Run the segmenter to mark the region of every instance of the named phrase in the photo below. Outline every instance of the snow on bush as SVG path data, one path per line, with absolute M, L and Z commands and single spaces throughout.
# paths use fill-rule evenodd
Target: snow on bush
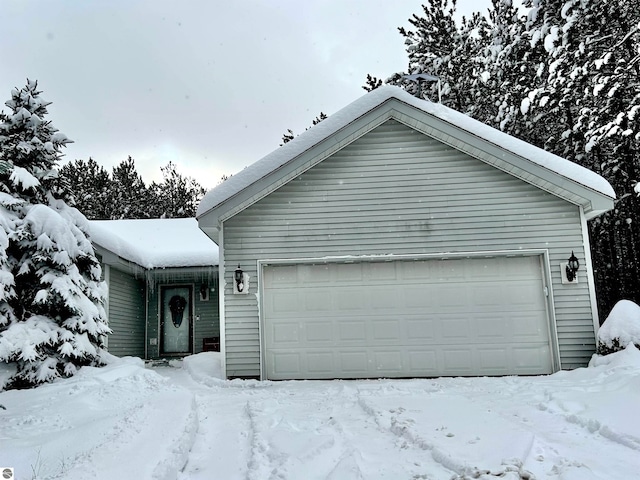
M 48 103 L 41 98 L 35 82 L 28 81 L 26 86 L 12 91 L 12 98 L 5 104 L 12 112 L 0 114 L 0 361 L 7 365 L 0 377 L 0 389 L 28 387 L 75 374 L 80 366 L 101 364 L 101 346 L 109 330 L 104 306 L 106 301 L 106 285 L 101 279 L 101 268 L 87 235 L 89 224 L 84 216 L 65 202 L 66 192 L 58 178 L 57 163 L 61 156 L 60 149 L 71 141 L 44 119 Z
M 628 345 L 634 345 L 640 349 L 640 306 L 631 301 L 625 300 L 620 300 L 613 308 L 604 323 L 599 329 L 597 337 L 598 342 L 597 353 L 601 355 L 605 355 L 625 349 Z

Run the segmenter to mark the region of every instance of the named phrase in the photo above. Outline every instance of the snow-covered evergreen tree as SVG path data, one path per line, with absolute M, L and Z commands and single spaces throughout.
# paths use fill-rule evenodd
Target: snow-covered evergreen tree
M 73 205 L 84 214 L 87 218 L 103 220 L 111 219 L 112 207 L 111 202 L 112 190 L 111 178 L 108 171 L 96 162 L 93 158 L 89 158 L 87 162 L 81 159 L 65 164 L 60 170 L 60 176 L 73 197 Z
M 105 335 L 109 332 L 105 311 L 106 285 L 101 280 L 101 268 L 87 237 L 88 225 L 85 217 L 65 202 L 65 193 L 57 174 L 57 164 L 61 155 L 61 148 L 71 141 L 46 120 L 48 102 L 42 100 L 35 81 L 27 81 L 27 86 L 12 91 L 10 100 L 5 104 L 11 111 L 0 113 L 0 240 L 0 361 L 16 364 L 16 371 L 8 387 L 21 388 L 72 375 L 83 365 L 100 365 L 100 353 Z
M 149 188 L 150 192 L 155 198 L 154 205 L 151 212 L 154 217 L 165 218 L 180 218 L 195 217 L 196 212 L 200 201 L 206 193 L 206 189 L 202 187 L 193 178 L 184 176 L 177 172 L 176 165 L 170 162 L 165 167 L 161 167 L 163 177 L 163 181 L 160 183 L 153 182 Z
M 640 11 L 632 0 L 622 0 L 618 2 L 569 0 L 538 0 L 530 3 L 529 30 L 532 39 L 542 45 L 548 54 L 543 71 L 543 89 L 529 89 L 524 100 L 529 110 L 529 123 L 545 148 L 598 172 L 610 181 L 619 197 L 614 210 L 590 222 L 592 251 L 601 311 L 606 314 L 621 297 L 640 301 L 640 203 L 633 188 L 640 179 L 640 167 L 637 160 L 640 153 Z
M 486 22 L 483 16 L 476 14 L 470 19 L 463 19 L 462 26 L 458 25 L 454 17 L 456 9 L 456 0 L 429 0 L 422 6 L 423 11 L 420 15 L 414 14 L 409 21 L 412 29 L 399 28 L 399 32 L 404 38 L 409 61 L 407 74 L 428 74 L 439 78 L 440 82 L 410 81 L 405 79 L 403 73 L 398 73 L 387 79 L 386 83 L 401 86 L 417 97 L 438 101 L 440 96 L 443 104 L 462 112 L 475 105 L 474 91 L 470 86 L 479 74 L 478 54 L 481 49 L 477 33 L 479 29 L 483 29 Z
M 110 219 L 129 219 L 152 218 L 156 216 L 150 211 L 154 206 L 155 201 L 150 190 L 146 185 L 141 176 L 137 171 L 134 160 L 130 155 L 127 160 L 123 161 L 112 169 L 112 175 L 111 194 L 109 200 L 111 210 Z

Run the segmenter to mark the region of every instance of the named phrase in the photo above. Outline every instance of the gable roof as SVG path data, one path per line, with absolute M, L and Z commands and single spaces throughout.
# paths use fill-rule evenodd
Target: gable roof
M 218 265 L 218 246 L 214 243 L 199 229 L 195 218 L 179 218 L 175 219 L 95 220 L 89 221 L 90 237 L 93 243 L 107 251 L 111 252 L 125 260 L 132 262 L 146 269 L 177 267 L 205 267 Z
M 391 118 L 419 131 L 574 204 L 582 206 L 588 219 L 612 209 L 615 196 L 613 188 L 603 177 L 579 165 L 502 132 L 443 105 L 419 99 L 397 87 L 384 86 L 370 92 L 230 178 L 207 193 L 200 204 L 196 216 L 202 229 L 215 240 L 219 224 L 259 200 L 290 180 Z

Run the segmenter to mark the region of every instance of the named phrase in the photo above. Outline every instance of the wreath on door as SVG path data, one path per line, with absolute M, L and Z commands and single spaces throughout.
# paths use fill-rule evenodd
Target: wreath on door
M 180 327 L 182 322 L 185 308 L 187 304 L 187 300 L 183 297 L 179 295 L 174 295 L 169 301 L 169 307 L 171 314 L 173 324 L 176 328 Z

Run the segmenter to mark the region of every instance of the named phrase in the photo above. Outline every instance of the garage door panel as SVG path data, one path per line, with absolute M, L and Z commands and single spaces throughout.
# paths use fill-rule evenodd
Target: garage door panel
M 504 290 L 505 295 L 510 299 L 511 305 L 518 307 L 534 308 L 540 308 L 540 300 L 544 297 L 542 289 L 537 289 L 538 284 L 530 281 L 528 282 L 521 281 L 510 285 Z M 533 293 L 536 295 L 531 295 Z
M 340 311 L 368 311 L 368 296 L 366 291 L 363 291 L 361 287 L 353 287 L 351 288 L 347 287 L 333 292 L 331 306 Z
M 316 312 L 329 311 L 331 308 L 331 294 L 330 290 L 317 288 L 310 291 L 306 291 L 301 295 L 301 299 L 304 303 L 304 310 L 307 312 Z
M 367 336 L 366 334 L 367 330 L 364 321 L 358 321 L 346 320 L 341 322 L 337 322 L 338 328 L 337 327 L 338 337 L 336 340 L 338 343 L 351 344 L 357 343 L 365 345 L 367 340 Z
M 410 348 L 407 351 L 407 358 L 409 370 L 411 372 L 411 376 L 434 376 L 438 374 L 439 368 L 438 356 L 435 350 L 433 349 L 422 348 L 418 350 L 414 350 Z
M 396 265 L 389 262 L 373 262 L 367 264 L 367 278 L 374 282 L 389 284 L 393 284 L 395 280 L 398 280 L 398 275 Z
M 278 314 L 288 312 L 299 312 L 299 295 L 294 291 L 286 292 L 288 291 L 276 291 L 270 298 L 270 305 L 268 306 L 274 313 Z
M 521 314 L 519 317 L 510 319 L 510 326 L 512 330 L 512 336 L 515 342 L 535 342 L 546 343 L 548 336 L 548 328 L 536 321 L 536 316 L 532 314 Z
M 298 284 L 298 273 L 299 269 L 294 265 L 289 266 L 283 266 L 280 268 L 267 271 L 264 275 L 263 279 L 266 285 L 278 285 L 279 288 L 283 288 L 289 286 L 294 286 Z
M 478 338 L 483 341 L 491 341 L 495 339 L 499 339 L 506 342 L 512 335 L 510 324 L 509 320 L 501 315 L 485 314 L 483 315 L 478 315 L 477 322 L 482 326 L 476 330 L 477 339 Z
M 501 309 L 506 307 L 504 300 L 504 297 L 510 295 L 504 289 L 505 287 L 496 282 L 489 282 L 485 284 L 476 284 L 471 287 L 469 293 L 472 304 L 478 307 L 490 307 L 494 312 L 497 307 Z
M 549 354 L 549 348 L 545 345 L 540 345 L 538 346 L 524 346 L 514 347 L 512 350 L 513 361 L 518 373 L 525 374 L 534 374 L 537 369 L 545 367 L 542 358 L 547 354 Z
M 456 343 L 475 343 L 476 339 L 474 333 L 470 327 L 470 323 L 467 317 L 453 317 L 448 315 L 441 316 L 442 321 L 440 322 L 441 328 L 441 341 L 444 343 L 450 343 L 453 341 Z
M 299 322 L 280 322 L 271 326 L 272 333 L 271 337 L 274 343 L 280 345 L 284 345 L 288 343 L 298 344 L 300 342 L 299 333 Z
M 305 340 L 312 345 L 321 343 L 332 342 L 334 337 L 333 328 L 333 323 L 328 321 L 310 321 L 304 323 Z
M 406 327 L 407 336 L 408 340 L 423 343 L 433 341 L 436 335 L 435 322 L 433 318 L 425 318 L 413 319 L 409 318 L 404 322 Z
M 335 370 L 335 356 L 332 350 L 327 351 L 311 352 L 307 354 L 307 371 L 315 377 L 324 377 L 332 375 Z
M 374 342 L 390 342 L 399 341 L 406 337 L 403 332 L 402 325 L 399 320 L 372 320 L 371 325 L 372 334 L 371 337 Z
M 500 371 L 508 374 L 507 367 L 509 364 L 509 356 L 505 347 L 489 347 L 485 348 L 479 349 L 478 353 L 478 357 L 480 368 L 484 371 Z
M 375 285 L 370 288 L 367 303 L 370 310 L 374 312 L 385 310 L 393 311 L 403 305 L 401 292 L 394 290 L 392 295 L 388 286 L 383 286 Z
M 299 268 L 297 278 L 298 283 L 302 285 L 311 284 L 315 286 L 320 285 L 330 285 L 332 281 L 331 271 L 328 265 L 300 265 Z
M 486 375 L 550 373 L 553 369 L 540 257 L 526 257 L 376 262 L 370 263 L 270 266 L 263 270 L 263 323 L 266 376 L 273 379 L 298 378 L 344 378 L 434 376 L 439 375 Z
M 468 310 L 468 292 L 460 289 L 458 285 L 436 285 L 432 288 L 434 291 L 434 302 L 431 308 L 436 308 L 440 311 L 450 311 L 454 312 L 459 311 L 464 311 Z
M 416 310 L 421 312 L 428 309 L 432 309 L 437 302 L 436 292 L 422 286 L 406 286 L 400 289 L 399 296 L 403 300 L 402 307 L 404 308 Z M 398 290 L 394 289 L 395 293 Z M 382 300 L 383 296 L 379 298 Z
M 278 377 L 285 376 L 299 375 L 302 370 L 302 352 L 291 352 L 281 353 L 275 352 L 270 356 L 273 367 L 273 374 Z
M 384 350 L 382 349 L 372 352 L 372 358 L 375 370 L 375 372 L 381 375 L 388 375 L 402 370 L 403 364 L 402 353 L 396 350 Z
M 451 372 L 450 375 L 469 375 L 474 373 L 473 352 L 466 348 L 462 348 L 446 346 L 442 348 L 443 356 L 443 361 L 444 363 L 442 368 L 446 371 Z
M 350 378 L 358 378 L 367 376 L 368 368 L 367 370 L 368 361 L 367 352 L 363 349 L 351 349 L 346 351 L 338 351 L 336 356 L 337 356 L 339 364 L 339 371 L 343 377 Z
M 343 283 L 350 284 L 361 285 L 363 280 L 363 263 L 344 263 L 342 267 L 338 273 L 334 268 L 331 271 L 333 275 L 331 277 L 333 281 L 339 281 Z

